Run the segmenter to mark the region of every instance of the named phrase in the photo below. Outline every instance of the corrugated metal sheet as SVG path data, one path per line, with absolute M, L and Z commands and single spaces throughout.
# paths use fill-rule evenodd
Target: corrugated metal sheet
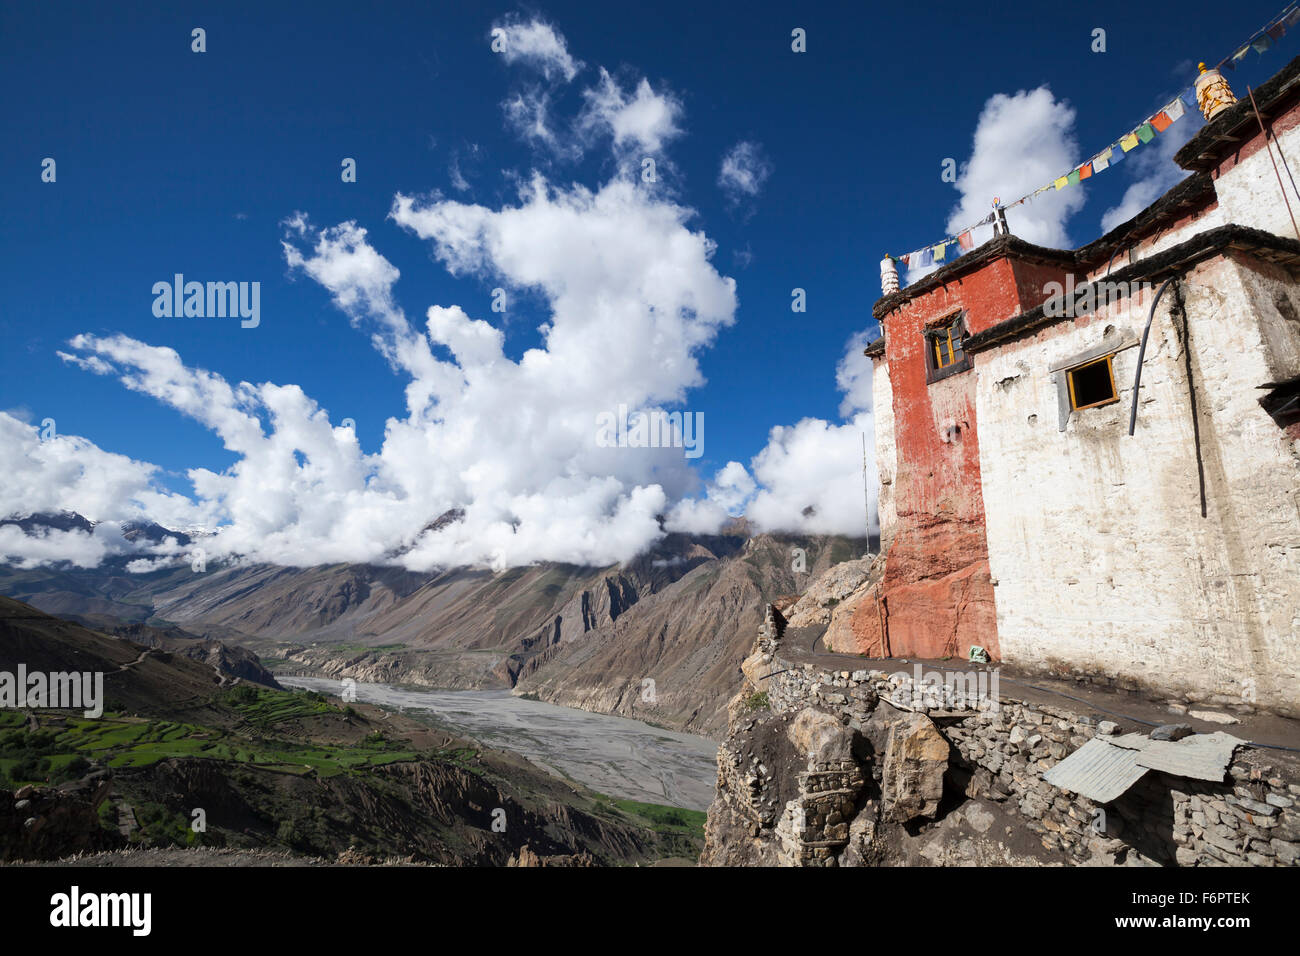
M 1093 738 L 1044 774 L 1046 781 L 1062 789 L 1078 793 L 1095 802 L 1104 803 L 1115 800 L 1146 773 L 1147 768 L 1137 765 L 1139 751 L 1115 746 L 1101 738 Z
M 1151 741 L 1137 755 L 1137 762 L 1139 766 L 1193 779 L 1222 782 L 1235 750 L 1248 742 L 1220 731 L 1212 734 L 1197 734 L 1178 741 Z

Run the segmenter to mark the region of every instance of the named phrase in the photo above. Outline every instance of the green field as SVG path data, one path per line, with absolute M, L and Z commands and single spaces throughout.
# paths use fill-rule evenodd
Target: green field
M 702 841 L 707 812 L 611 797 L 604 794 L 596 794 L 597 803 L 611 806 L 640 821 L 662 835 L 683 837 L 693 841 Z
M 143 768 L 169 758 L 199 758 L 238 762 L 287 773 L 304 774 L 311 772 L 323 777 L 364 770 L 396 762 L 419 759 L 419 754 L 391 743 L 378 732 L 351 746 L 335 746 L 281 739 L 269 735 L 281 722 L 343 712 L 314 692 L 285 693 L 244 684 L 227 693 L 221 702 L 241 718 L 250 735 L 166 720 L 137 718 L 107 713 L 99 720 L 45 717 L 40 731 L 28 731 L 21 714 L 0 713 L 0 777 L 12 786 L 56 780 L 75 770 L 84 772 L 88 760 L 113 768 Z M 447 756 L 458 763 L 468 758 L 458 752 Z

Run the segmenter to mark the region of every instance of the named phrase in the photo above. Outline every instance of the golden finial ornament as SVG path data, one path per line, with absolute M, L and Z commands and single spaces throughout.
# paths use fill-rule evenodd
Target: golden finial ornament
M 1218 114 L 1238 101 L 1227 81 L 1217 69 L 1208 69 L 1204 62 L 1198 64 L 1199 74 L 1195 83 L 1195 94 L 1199 108 L 1207 121 L 1213 120 Z

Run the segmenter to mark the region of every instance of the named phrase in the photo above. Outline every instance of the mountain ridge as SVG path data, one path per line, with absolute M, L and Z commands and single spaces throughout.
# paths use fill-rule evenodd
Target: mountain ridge
M 518 694 L 709 735 L 725 730 L 725 707 L 765 603 L 782 595 L 798 595 L 821 571 L 867 551 L 868 540 L 817 535 L 751 534 L 742 519 L 718 535 L 669 534 L 654 548 L 623 564 L 600 568 L 544 563 L 498 571 L 465 568 L 426 575 L 382 565 L 334 564 L 304 568 L 210 563 L 202 572 L 185 565 L 129 575 L 120 560 L 97 569 L 0 567 L 0 591 L 50 613 L 97 622 L 181 628 L 199 638 L 243 646 L 262 655 L 270 666 L 353 679 L 454 689 L 514 688 Z

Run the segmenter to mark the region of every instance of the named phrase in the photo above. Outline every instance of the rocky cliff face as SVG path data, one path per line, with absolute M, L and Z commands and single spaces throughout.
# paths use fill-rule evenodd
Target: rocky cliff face
M 784 656 L 785 618 L 770 606 L 761 632 L 742 668 L 745 683 L 729 705 L 729 731 L 719 751 L 717 796 L 708 814 L 701 865 L 786 866 L 851 866 L 1032 864 L 1060 861 L 1045 848 L 1014 834 L 1019 829 L 1004 809 L 990 801 L 966 797 L 963 770 L 953 766 L 954 747 L 929 715 L 890 701 L 898 679 L 867 670 L 827 672 Z M 853 574 L 810 595 L 798 612 L 806 619 L 835 589 L 853 591 Z
M 776 674 L 789 674 L 796 666 L 777 655 L 787 623 L 780 611 L 770 605 L 758 638 L 743 665 L 744 685 L 729 706 L 729 732 L 719 751 L 717 796 L 708 813 L 703 865 L 826 866 L 878 863 L 884 852 L 876 831 L 888 822 L 901 824 L 937 815 L 947 767 L 948 745 L 925 716 L 881 706 L 877 692 L 865 681 L 843 690 L 829 689 L 822 701 L 820 683 L 808 694 L 789 695 L 789 680 L 776 682 Z M 852 577 L 807 596 L 799 615 L 806 620 L 832 590 L 852 591 Z
M 690 569 L 675 580 L 642 599 L 619 616 L 597 621 L 597 626 L 568 633 L 528 661 L 519 674 L 517 690 L 560 704 L 636 718 L 655 724 L 719 736 L 726 726 L 726 702 L 735 689 L 736 665 L 751 644 L 765 604 L 783 595 L 795 595 L 840 559 L 865 549 L 861 541 L 853 551 L 844 539 L 822 538 L 802 539 L 763 535 L 746 540 L 738 552 L 729 556 L 692 555 Z M 794 570 L 793 548 L 801 549 L 807 570 Z

